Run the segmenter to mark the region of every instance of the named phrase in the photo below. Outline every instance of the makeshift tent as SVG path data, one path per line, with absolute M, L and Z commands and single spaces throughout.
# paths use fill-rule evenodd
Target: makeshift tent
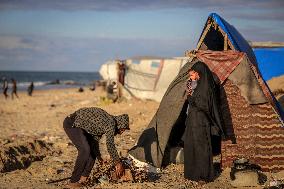
M 247 41 L 236 29 L 217 14 L 215 13 L 211 13 L 208 18 L 204 27 L 203 31 L 200 36 L 197 46 L 197 50 L 212 50 L 217 51 L 230 50 L 234 50 L 246 53 L 246 54 L 250 61 L 252 63 L 255 65 L 255 69 L 257 69 L 258 74 L 262 77 L 261 73 L 258 69 L 258 64 L 254 53 L 251 47 Z M 276 110 L 280 115 L 284 120 L 284 113 L 278 101 L 274 97 L 264 79 L 261 86 L 266 93 L 270 93 L 270 98 L 272 98 L 273 103 L 276 107 Z M 189 56 L 190 52 L 191 51 L 187 51 L 185 56 Z
M 188 58 L 185 57 L 181 58 L 164 59 L 160 58 L 136 58 L 124 60 L 123 62 L 126 66 L 126 69 L 124 79 L 124 85 L 122 95 L 126 96 L 129 94 L 138 98 L 143 99 L 149 99 L 154 100 L 160 102 L 166 90 L 170 83 L 178 73 L 183 65 L 185 64 Z M 113 80 L 117 80 L 117 68 L 116 66 L 118 61 L 114 61 L 109 64 L 105 64 L 100 68 L 100 73 L 104 79 L 108 80 L 109 78 Z
M 259 69 L 262 74 L 263 78 L 267 81 L 271 79 L 273 77 L 277 77 L 283 75 L 284 75 L 284 47 L 280 47 L 280 48 L 275 47 L 273 48 L 255 48 L 254 51 L 255 54 L 257 59 Z
M 222 142 L 221 149 L 222 158 L 221 162 L 223 167 L 230 166 L 234 158 L 241 157 L 245 157 L 249 158 L 251 162 L 260 165 L 263 170 L 284 170 L 284 143 L 283 112 L 279 104 L 275 99 L 262 77 L 258 69 L 254 53 L 244 38 L 239 34 L 237 30 L 218 15 L 213 13 L 209 16 L 197 46 L 198 51 L 187 51 L 186 55 L 190 57 L 197 56 L 186 64 L 169 86 L 156 113 L 147 127 L 138 139 L 137 144 L 128 152 L 132 157 L 138 160 L 149 163 L 157 167 L 161 167 L 167 154 L 166 148 L 177 142 L 184 131 L 185 113 L 187 106 L 184 96 L 185 92 L 185 85 L 189 68 L 198 60 L 202 61 L 207 64 L 216 77 L 220 84 L 220 101 L 225 130 L 228 136 L 228 140 Z
M 225 129 L 228 136 L 228 140 L 222 143 L 221 151 L 222 157 L 222 167 L 230 166 L 234 158 L 241 157 L 248 157 L 250 161 L 259 165 L 265 170 L 279 170 L 284 169 L 284 134 L 283 121 L 275 109 L 275 105 L 270 97 L 270 93 L 263 92 L 261 78 L 254 66 L 249 60 L 245 53 L 222 51 L 197 51 L 197 58 L 185 65 L 175 79 L 170 85 L 162 100 L 160 105 L 155 115 L 148 126 L 141 135 L 136 146 L 129 151 L 130 155 L 141 161 L 150 163 L 157 167 L 161 167 L 163 163 L 166 147 L 173 144 L 176 144 L 181 137 L 185 126 L 186 110 L 187 105 L 184 96 L 188 70 L 197 60 L 204 61 L 216 75 L 220 84 L 221 113 L 223 117 Z

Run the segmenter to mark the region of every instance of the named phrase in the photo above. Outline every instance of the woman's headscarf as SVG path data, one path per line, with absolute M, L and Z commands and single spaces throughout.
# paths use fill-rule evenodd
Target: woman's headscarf
M 121 115 L 113 116 L 116 123 L 117 130 L 118 129 L 123 129 L 130 130 L 129 125 L 129 118 L 128 114 L 123 114 Z

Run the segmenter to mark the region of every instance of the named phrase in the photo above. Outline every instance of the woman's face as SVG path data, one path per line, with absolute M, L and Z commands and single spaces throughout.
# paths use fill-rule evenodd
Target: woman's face
M 192 80 L 199 80 L 200 77 L 198 72 L 197 72 L 193 70 L 192 70 L 190 71 L 189 72 L 189 78 Z

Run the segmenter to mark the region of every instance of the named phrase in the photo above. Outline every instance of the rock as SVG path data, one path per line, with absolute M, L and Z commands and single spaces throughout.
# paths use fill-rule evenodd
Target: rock
M 235 173 L 235 178 L 236 179 L 231 181 L 231 185 L 234 187 L 255 187 L 259 186 L 258 181 L 258 175 L 256 171 L 249 170 L 245 170 L 243 171 L 239 171 Z

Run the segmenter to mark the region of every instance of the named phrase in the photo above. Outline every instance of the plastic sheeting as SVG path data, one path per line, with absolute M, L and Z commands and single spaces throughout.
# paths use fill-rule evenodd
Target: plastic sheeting
M 117 79 L 117 68 L 116 61 L 108 61 L 108 62 L 102 65 L 99 71 L 100 74 L 104 80 L 109 80 L 107 81 L 111 80 L 116 81 Z
M 284 49 L 283 47 L 281 48 L 258 48 L 254 49 L 254 52 L 256 56 L 258 64 L 258 67 L 265 81 L 267 81 L 274 77 L 276 77 L 284 74 Z
M 153 60 L 149 59 L 141 60 L 139 64 L 133 64 L 131 59 L 126 62 L 132 62 L 128 64 L 128 68 L 125 75 L 125 83 L 124 87 L 133 95 L 141 99 L 150 99 L 155 101 L 160 102 L 170 83 L 178 74 L 182 66 L 186 63 L 188 58 L 183 59 L 163 59 L 157 60 L 159 59 Z

